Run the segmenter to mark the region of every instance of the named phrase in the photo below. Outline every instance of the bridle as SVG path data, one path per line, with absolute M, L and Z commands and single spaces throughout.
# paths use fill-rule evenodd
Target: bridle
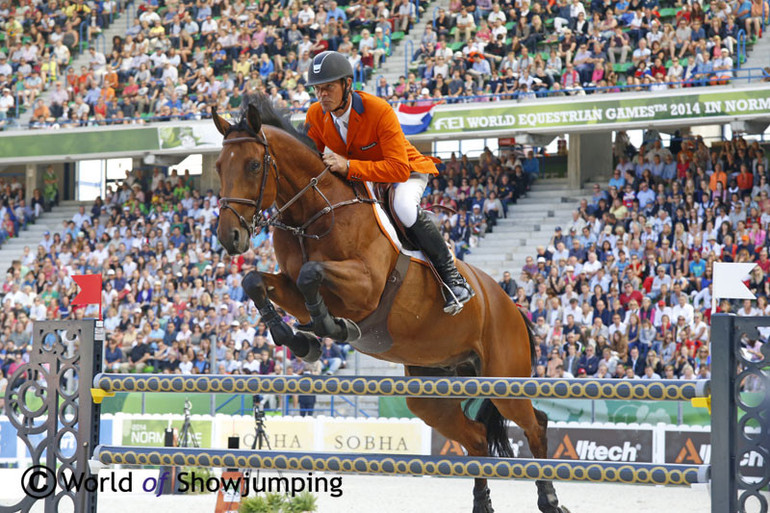
M 234 214 L 243 228 L 247 230 L 250 238 L 258 231 L 270 226 L 289 232 L 298 238 L 302 250 L 303 260 L 307 262 L 307 257 L 304 240 L 309 239 L 318 240 L 330 234 L 335 224 L 335 210 L 340 207 L 360 203 L 376 203 L 377 200 L 359 196 L 358 192 L 354 186 L 355 198 L 332 204 L 318 186 L 319 181 L 331 170 L 327 165 L 322 172 L 309 180 L 309 182 L 272 215 L 266 218 L 261 207 L 263 201 L 265 188 L 270 167 L 274 170 L 277 196 L 281 177 L 276 160 L 272 157 L 268 140 L 263 128 L 258 134 L 249 128 L 244 129 L 251 135 L 227 139 L 228 135 L 234 130 L 234 124 L 224 135 L 223 145 L 243 143 L 257 143 L 262 145 L 265 149 L 262 168 L 262 177 L 259 195 L 256 201 L 247 198 L 227 197 L 221 197 L 219 203 L 221 210 L 229 210 Z M 327 205 L 317 212 L 300 226 L 287 225 L 280 220 L 280 216 L 311 189 L 315 191 Z M 325 214 L 331 214 L 331 221 L 328 228 L 321 234 L 307 234 L 307 229 Z M 230 204 L 241 204 L 254 208 L 255 212 L 250 223 L 236 210 Z
M 259 195 L 257 201 L 245 198 L 229 197 L 220 197 L 219 204 L 221 209 L 231 211 L 239 221 L 242 227 L 246 229 L 251 237 L 255 230 L 264 227 L 267 222 L 260 207 L 262 202 L 270 168 L 274 169 L 277 190 L 280 178 L 277 166 L 270 153 L 269 144 L 263 129 L 260 132 L 260 137 L 255 133 L 249 136 L 226 139 L 231 130 L 228 130 L 223 141 L 222 145 L 235 144 L 249 142 L 255 142 L 264 146 L 265 150 L 263 159 L 262 178 Z M 230 205 L 230 203 L 241 204 L 255 208 L 255 212 L 253 216 L 250 225 L 247 221 L 241 214 Z

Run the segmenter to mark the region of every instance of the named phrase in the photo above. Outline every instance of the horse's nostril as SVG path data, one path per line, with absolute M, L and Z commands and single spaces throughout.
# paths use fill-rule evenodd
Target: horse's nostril
M 237 243 L 239 241 L 239 237 L 240 233 L 239 230 L 235 229 L 233 231 L 233 241 Z

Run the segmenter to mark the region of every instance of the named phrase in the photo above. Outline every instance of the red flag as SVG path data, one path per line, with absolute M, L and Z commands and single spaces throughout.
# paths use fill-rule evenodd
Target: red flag
M 101 320 L 101 304 L 102 278 L 101 274 L 95 274 L 91 275 L 72 275 L 73 280 L 81 287 L 81 290 L 72 301 L 72 305 L 85 304 L 83 305 L 95 304 L 99 304 L 99 317 Z

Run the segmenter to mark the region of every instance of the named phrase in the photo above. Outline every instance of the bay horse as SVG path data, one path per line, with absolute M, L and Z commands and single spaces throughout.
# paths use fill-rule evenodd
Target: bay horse
M 214 124 L 225 139 L 215 167 L 221 182 L 218 239 L 230 255 L 247 252 L 253 231 L 273 223 L 273 244 L 280 271 L 276 274 L 251 271 L 243 279 L 243 288 L 256 305 L 275 342 L 289 347 L 299 357 L 313 362 L 321 354 L 317 335 L 350 341 L 356 348 L 356 338 L 362 335 L 358 325 L 376 310 L 400 254 L 378 225 L 372 199 L 361 194 L 361 184 L 355 185 L 326 169 L 312 140 L 298 131 L 262 97 L 245 96 L 240 120 L 232 124 L 212 111 Z M 440 286 L 429 268 L 419 262 L 411 264 L 385 318 L 392 343 L 384 350 L 368 352 L 375 357 L 404 365 L 406 376 L 455 376 L 530 377 L 535 353 L 530 322 L 490 276 L 459 260 L 458 268 L 477 294 L 456 317 L 444 314 Z M 522 427 L 535 458 L 547 459 L 547 416 L 525 399 L 485 399 L 474 420 L 466 416 L 461 399 L 407 398 L 408 409 L 447 438 L 459 442 L 471 456 L 513 456 L 503 416 Z M 544 513 L 569 513 L 559 503 L 551 481 L 536 481 L 539 509 Z M 475 479 L 473 513 L 493 513 L 486 479 Z M 295 331 L 281 319 L 273 302 L 298 319 L 309 332 Z M 274 205 L 279 213 L 268 219 L 262 214 Z

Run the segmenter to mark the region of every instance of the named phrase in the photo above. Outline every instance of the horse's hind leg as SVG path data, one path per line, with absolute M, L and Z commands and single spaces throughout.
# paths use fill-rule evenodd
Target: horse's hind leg
M 492 399 L 502 415 L 516 423 L 524 432 L 533 456 L 538 459 L 548 459 L 546 434 L 548 421 L 546 414 L 534 408 L 528 399 Z M 536 484 L 538 492 L 538 507 L 544 513 L 570 513 L 564 506 L 560 506 L 552 481 L 538 480 Z
M 409 409 L 431 427 L 435 429 L 448 439 L 453 440 L 461 444 L 470 456 L 484 457 L 489 455 L 489 447 L 487 439 L 487 429 L 482 422 L 472 420 L 465 415 L 462 406 L 463 399 L 413 398 L 407 398 L 406 402 Z M 472 513 L 493 513 L 487 479 L 475 479 L 473 494 L 473 508 Z M 444 376 L 449 374 L 439 369 L 406 367 L 406 375 L 429 375 Z
M 407 398 L 406 403 L 410 410 L 428 425 L 435 429 L 448 439 L 457 441 L 465 448 L 469 455 L 481 457 L 488 456 L 488 449 L 485 426 L 481 423 L 470 419 L 463 412 L 461 399 L 411 398 Z M 472 513 L 493 513 L 487 479 L 475 479 L 473 494 L 474 498 Z
M 276 310 L 268 295 L 269 288 L 277 302 L 297 315 L 298 308 L 302 307 L 301 299 L 290 306 L 292 288 L 297 296 L 299 295 L 294 284 L 285 274 L 272 275 L 252 271 L 244 277 L 242 285 L 247 295 L 253 300 L 275 343 L 279 345 L 285 345 L 290 349 L 300 358 L 308 362 L 319 360 L 321 354 L 320 343 L 316 337 L 302 332 L 294 332 L 290 326 L 286 324 Z
M 321 337 L 329 337 L 338 341 L 353 341 L 361 337 L 361 332 L 357 325 L 349 319 L 335 317 L 330 314 L 327 306 L 319 291 L 322 284 L 330 288 L 341 283 L 342 281 L 359 282 L 363 288 L 365 280 L 355 280 L 355 271 L 350 264 L 354 261 L 334 262 L 325 262 L 309 261 L 303 265 L 298 276 L 297 285 L 305 300 L 305 306 L 311 317 L 311 326 L 314 333 Z M 342 279 L 330 279 L 330 274 L 345 274 Z

